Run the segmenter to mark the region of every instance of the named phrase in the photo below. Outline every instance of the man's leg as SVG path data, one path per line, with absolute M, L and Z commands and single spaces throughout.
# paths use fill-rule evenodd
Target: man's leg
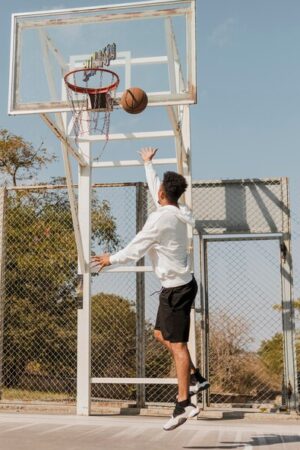
M 196 395 L 200 392 L 209 388 L 210 386 L 209 382 L 202 376 L 198 368 L 195 367 L 191 359 L 189 351 L 186 344 L 185 344 L 189 359 L 189 371 L 190 375 L 189 380 L 189 393 L 191 396 Z M 173 349 L 170 341 L 164 339 L 160 330 L 154 329 L 154 335 L 155 339 L 167 348 L 170 352 L 175 360 Z M 176 360 L 175 362 L 177 372 Z M 179 399 L 179 394 L 178 397 Z
M 160 330 L 155 329 L 154 331 L 154 335 L 155 339 L 161 343 L 169 350 L 174 358 L 172 346 L 170 342 L 164 339 Z M 191 359 L 190 354 L 188 348 L 187 349 L 189 357 L 190 365 L 190 372 L 191 374 L 195 373 L 196 368 L 195 367 Z
M 186 343 L 170 343 L 172 350 L 175 363 L 178 381 L 178 402 L 180 402 L 189 399 L 189 393 L 190 371 L 191 368 L 190 363 L 190 356 L 188 348 Z
M 168 341 L 164 339 L 160 330 L 155 329 L 154 332 L 154 338 L 159 342 L 162 344 L 163 344 L 173 355 L 171 346 L 170 341 Z
M 199 408 L 193 404 L 191 402 L 189 395 L 190 373 L 190 355 L 186 343 L 174 343 L 170 342 L 170 345 L 175 363 L 178 381 L 178 396 L 172 416 L 164 426 L 163 428 L 167 431 L 172 430 L 183 424 L 188 419 L 197 416 L 199 413 Z

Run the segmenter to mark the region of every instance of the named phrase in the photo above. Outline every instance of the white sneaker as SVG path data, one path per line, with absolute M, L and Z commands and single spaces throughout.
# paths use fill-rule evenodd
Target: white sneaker
M 165 431 L 169 431 L 174 429 L 186 422 L 187 419 L 190 418 L 197 416 L 199 413 L 200 409 L 191 403 L 189 403 L 189 405 L 185 407 L 182 406 L 178 403 L 177 402 L 172 416 L 169 420 L 164 426 L 163 428 Z

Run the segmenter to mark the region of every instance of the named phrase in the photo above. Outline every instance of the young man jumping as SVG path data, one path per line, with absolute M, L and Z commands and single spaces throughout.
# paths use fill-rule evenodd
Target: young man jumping
M 148 147 L 142 149 L 140 153 L 145 165 L 146 176 L 150 192 L 157 208 L 148 218 L 143 228 L 125 248 L 113 255 L 106 254 L 93 257 L 93 263 L 99 266 L 99 270 L 112 264 L 124 264 L 137 261 L 148 253 L 155 273 L 161 281 L 162 287 L 159 299 L 159 304 L 154 333 L 155 338 L 169 350 L 174 358 L 178 382 L 178 394 L 173 414 L 169 421 L 164 425 L 164 430 L 173 430 L 190 418 L 198 415 L 200 409 L 191 403 L 190 397 L 209 387 L 208 382 L 193 365 L 187 345 L 189 337 L 190 317 L 190 311 L 198 290 L 196 281 L 190 270 L 188 251 L 187 225 L 194 225 L 191 211 L 185 206 L 179 204 L 179 199 L 186 189 L 187 185 L 185 178 L 175 172 L 166 172 L 161 183 L 153 168 L 152 160 L 156 153 L 157 149 Z

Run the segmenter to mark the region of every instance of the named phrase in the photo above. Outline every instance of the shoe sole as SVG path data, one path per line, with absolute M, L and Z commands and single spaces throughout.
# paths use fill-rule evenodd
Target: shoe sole
M 163 426 L 164 431 L 171 431 L 184 424 L 187 420 L 187 418 L 183 418 L 179 419 L 178 423 L 173 426 L 169 428 L 164 428 Z
M 195 392 L 189 391 L 189 395 L 191 396 L 196 395 L 201 392 L 206 390 L 209 389 L 210 385 L 208 382 L 205 386 L 202 386 L 196 391 Z
M 200 412 L 199 408 L 194 409 L 196 410 L 191 411 L 188 417 L 186 418 L 180 418 L 178 422 L 178 423 L 173 426 L 169 428 L 162 428 L 166 431 L 170 431 L 173 430 L 182 425 L 189 419 L 197 416 Z
M 200 412 L 199 408 L 197 408 L 196 411 L 191 411 L 191 412 L 188 418 L 192 418 L 198 416 L 198 415 Z

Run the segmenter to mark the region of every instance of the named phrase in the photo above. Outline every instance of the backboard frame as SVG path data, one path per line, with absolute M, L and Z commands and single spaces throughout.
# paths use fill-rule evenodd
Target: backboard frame
M 176 52 L 176 41 L 173 49 L 169 47 L 166 55 L 155 55 L 151 58 L 139 57 L 124 60 L 120 59 L 117 51 L 117 59 L 112 62 L 114 66 L 125 65 L 125 72 L 129 73 L 132 67 L 137 64 L 167 64 L 168 68 L 170 87 L 169 91 L 147 93 L 149 100 L 148 106 L 162 106 L 192 104 L 197 102 L 196 69 L 195 9 L 195 0 L 154 0 L 93 7 L 75 8 L 12 14 L 9 88 L 8 115 L 43 113 L 50 113 L 71 111 L 65 98 L 58 101 L 30 102 L 21 102 L 20 98 L 21 46 L 22 45 L 21 36 L 22 30 L 35 28 L 42 32 L 48 27 L 81 23 L 80 18 L 73 15 L 80 13 L 95 13 L 93 17 L 89 14 L 86 18 L 87 23 L 95 23 L 100 22 L 101 15 L 96 14 L 105 12 L 105 20 L 110 21 L 130 20 L 156 18 L 164 18 L 166 27 L 172 28 L 172 18 L 178 15 L 185 16 L 186 24 L 186 57 L 187 79 L 183 90 L 181 89 L 183 77 L 179 72 L 181 71 L 179 56 Z M 52 52 L 61 65 L 65 65 L 65 71 L 69 70 L 69 61 L 64 61 L 57 48 L 53 47 Z M 133 13 L 128 11 L 134 8 L 145 8 L 145 10 Z M 118 92 L 116 97 L 117 101 L 120 97 L 122 92 Z M 168 9 L 154 9 L 163 7 Z M 54 15 L 57 19 L 53 20 Z

